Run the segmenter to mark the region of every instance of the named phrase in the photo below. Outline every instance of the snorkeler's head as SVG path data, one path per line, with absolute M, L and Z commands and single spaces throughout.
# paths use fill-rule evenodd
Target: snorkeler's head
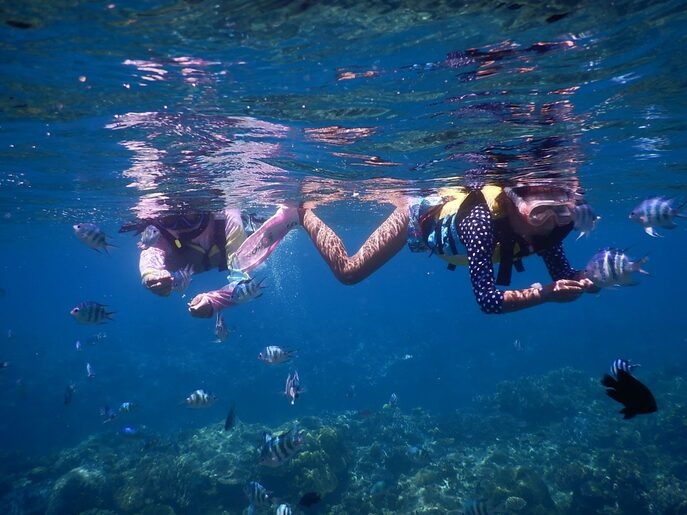
M 515 186 L 505 188 L 506 195 L 511 201 L 530 226 L 537 227 L 543 226 L 553 218 L 556 226 L 564 226 L 574 221 L 574 214 L 576 199 L 576 193 L 569 188 L 544 182 L 536 183 L 519 184 Z

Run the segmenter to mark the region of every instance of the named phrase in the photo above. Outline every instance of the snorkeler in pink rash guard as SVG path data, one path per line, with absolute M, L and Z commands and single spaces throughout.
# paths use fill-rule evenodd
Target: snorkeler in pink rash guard
M 228 209 L 220 213 L 198 213 L 166 216 L 123 226 L 119 232 L 136 230 L 141 234 L 139 267 L 143 285 L 157 295 L 168 296 L 174 290 L 183 291 L 190 281 L 191 275 L 215 268 L 241 273 L 245 276 L 266 260 L 289 231 L 299 224 L 297 209 L 282 207 L 247 237 L 248 229 L 238 209 Z M 188 304 L 189 311 L 193 317 L 209 318 L 221 310 L 235 304 L 232 293 L 237 283 L 233 282 L 220 289 L 198 294 Z

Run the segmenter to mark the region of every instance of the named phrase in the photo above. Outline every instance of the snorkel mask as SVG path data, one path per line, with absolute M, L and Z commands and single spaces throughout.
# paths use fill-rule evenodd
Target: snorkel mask
M 574 221 L 574 212 L 575 200 L 573 192 L 563 188 L 547 185 L 532 185 L 518 186 L 506 189 L 506 194 L 530 225 L 534 227 L 539 227 L 547 223 L 553 217 L 557 226 L 564 226 Z

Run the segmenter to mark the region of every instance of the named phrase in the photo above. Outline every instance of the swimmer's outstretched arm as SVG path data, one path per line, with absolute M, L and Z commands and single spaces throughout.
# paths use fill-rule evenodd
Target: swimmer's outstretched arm
M 143 285 L 155 294 L 163 296 L 168 296 L 172 290 L 172 276 L 166 265 L 166 258 L 167 252 L 165 248 L 168 245 L 163 241 L 159 241 L 156 245 L 141 251 L 139 259 L 139 269 Z
M 220 289 L 201 293 L 195 296 L 188 304 L 189 313 L 193 316 L 199 318 L 209 318 L 213 316 L 223 309 L 231 307 L 235 304 L 232 296 L 235 284 L 229 284 Z
M 337 234 L 310 210 L 301 210 L 301 223 L 317 249 L 339 281 L 348 285 L 358 283 L 373 273 L 402 249 L 406 242 L 409 219 L 408 209 L 404 207 L 398 207 L 367 239 L 360 248 L 353 256 L 349 256 L 345 246 Z

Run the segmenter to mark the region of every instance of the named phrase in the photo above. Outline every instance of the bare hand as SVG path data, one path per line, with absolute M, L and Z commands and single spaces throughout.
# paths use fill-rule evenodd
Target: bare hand
M 561 279 L 543 287 L 541 293 L 543 300 L 550 302 L 557 302 L 561 303 L 574 301 L 583 293 L 584 293 L 589 286 L 584 282 L 587 281 L 592 282 L 587 279 L 580 281 L 568 279 Z
M 188 309 L 192 316 L 200 318 L 209 318 L 213 316 L 214 312 L 213 306 L 212 306 L 206 293 L 200 293 L 193 298 L 188 304 Z
M 588 293 L 598 293 L 600 290 L 600 288 L 594 284 L 592 280 L 587 277 L 585 271 L 581 271 L 576 274 L 575 278 L 581 283 L 584 290 Z
M 171 293 L 172 289 L 172 285 L 173 281 L 170 273 L 166 271 L 162 271 L 156 276 L 147 278 L 145 282 L 145 286 L 151 291 L 156 294 L 162 296 L 167 296 Z

